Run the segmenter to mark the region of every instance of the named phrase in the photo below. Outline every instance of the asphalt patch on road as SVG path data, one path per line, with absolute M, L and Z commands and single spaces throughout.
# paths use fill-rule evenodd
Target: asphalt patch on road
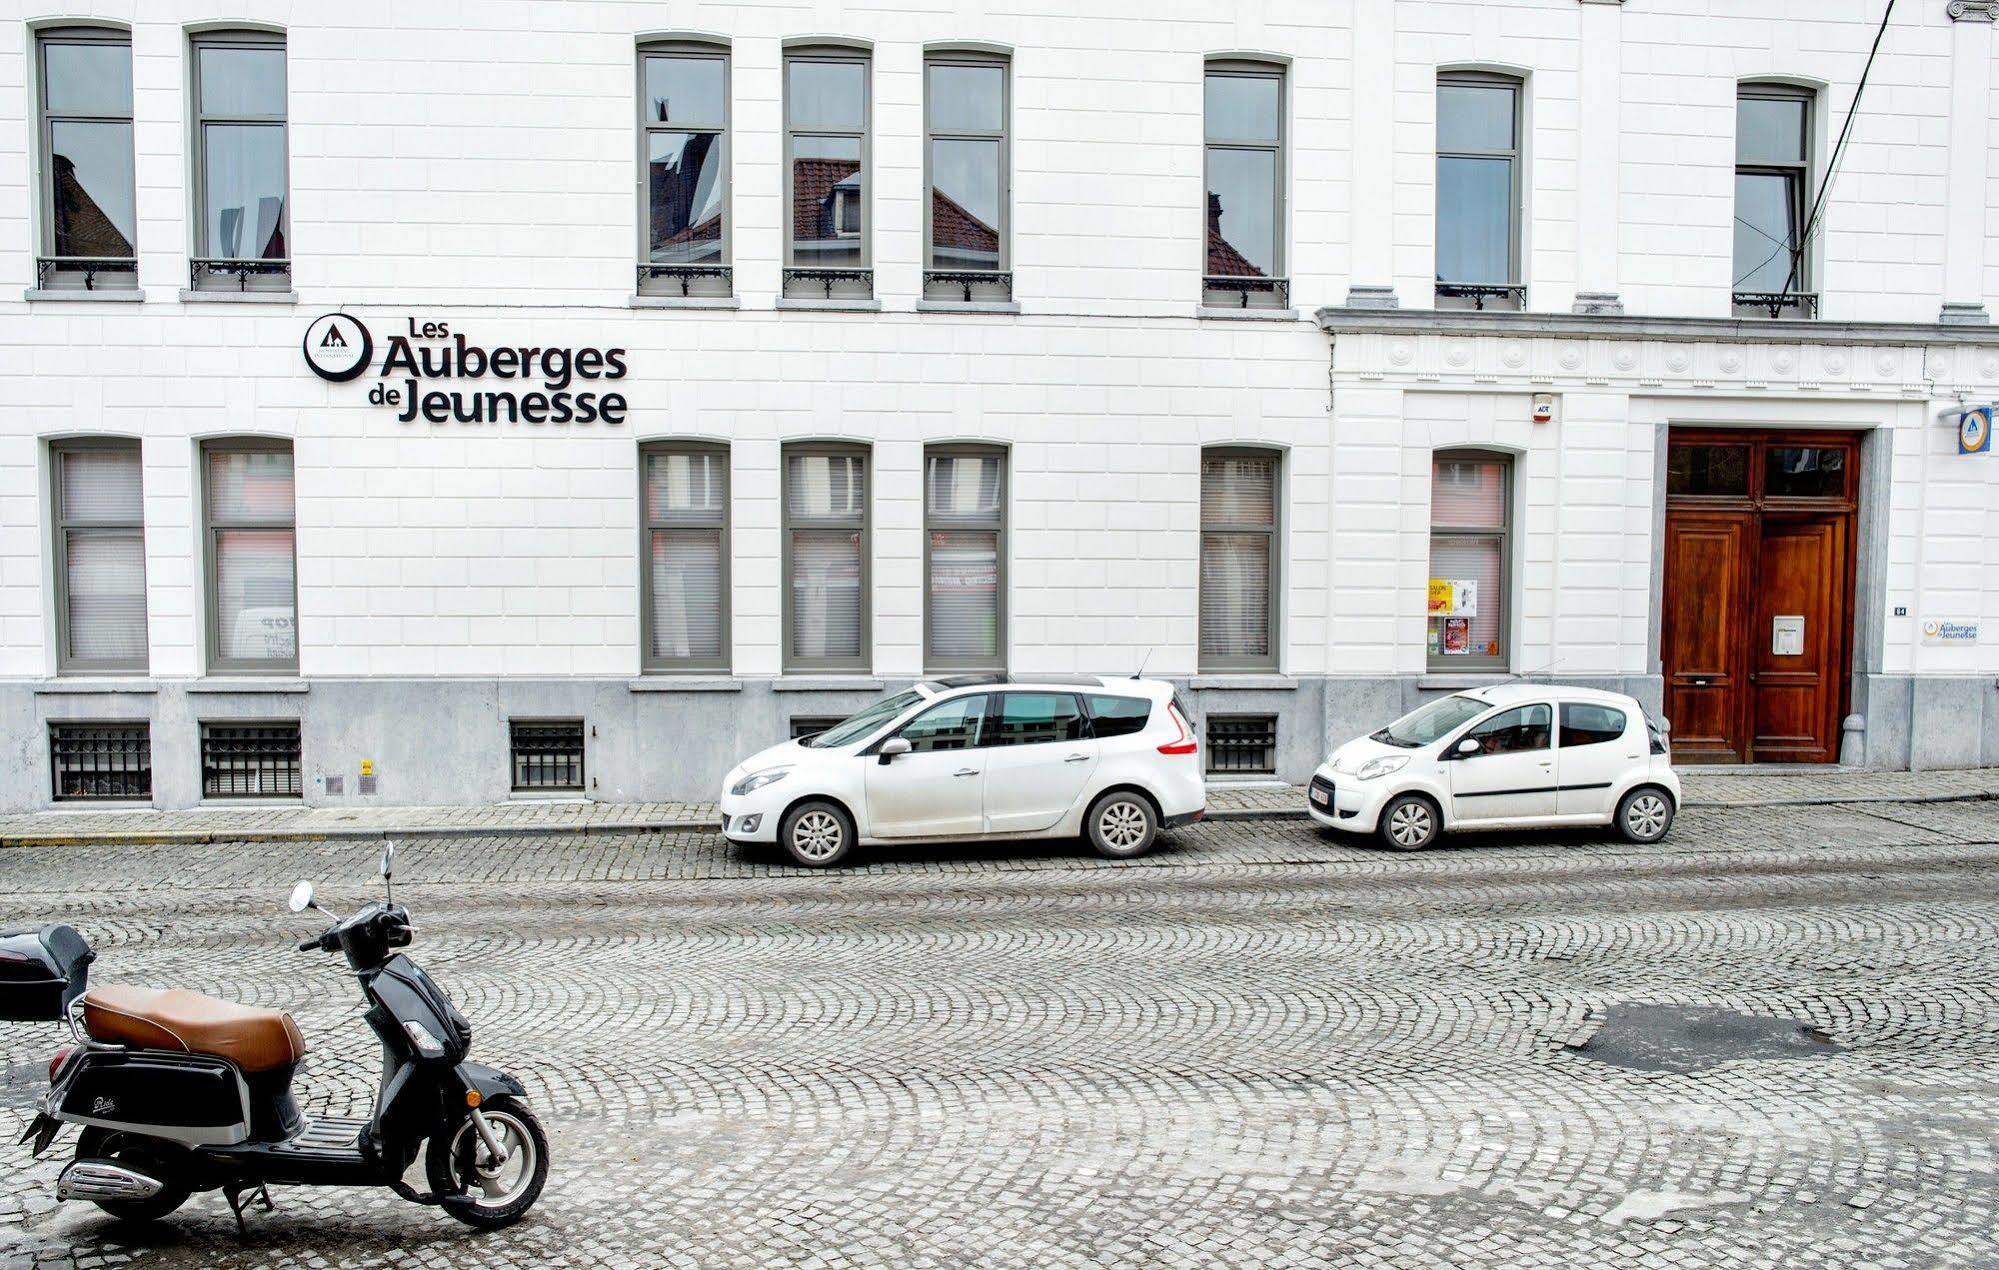
M 1801 1020 L 1756 1016 L 1725 1009 L 1668 1005 L 1615 1005 L 1608 1008 L 1603 1023 L 1591 1038 L 1572 1049 L 1581 1055 L 1627 1069 L 1645 1072 L 1691 1073 L 1732 1061 L 1836 1057 L 1842 1051 L 1824 1032 Z

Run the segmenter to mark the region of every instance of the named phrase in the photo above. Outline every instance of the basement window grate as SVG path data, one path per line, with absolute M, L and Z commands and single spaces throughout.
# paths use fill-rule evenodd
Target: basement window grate
M 1269 775 L 1275 772 L 1277 718 L 1272 715 L 1209 716 L 1206 722 L 1208 765 L 1209 774 L 1232 775 Z
M 565 720 L 511 720 L 509 725 L 512 769 L 512 788 L 516 791 L 581 791 L 584 787 L 584 748 L 585 722 L 580 719 Z
M 151 799 L 152 783 L 149 723 L 130 723 L 50 723 L 49 732 L 54 801 Z
M 200 737 L 203 798 L 302 797 L 302 779 L 300 726 L 297 722 L 229 723 L 201 723 Z
M 840 716 L 793 716 L 789 719 L 790 739 L 799 740 L 828 730 L 842 721 Z

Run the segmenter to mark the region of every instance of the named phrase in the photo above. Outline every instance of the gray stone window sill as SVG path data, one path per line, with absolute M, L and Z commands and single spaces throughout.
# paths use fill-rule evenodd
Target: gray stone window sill
M 1022 312 L 1020 303 L 1012 301 L 973 301 L 969 302 L 927 299 L 919 299 L 916 303 L 916 311 L 921 312 L 973 314 L 999 314 L 1016 315 Z
M 292 290 L 278 291 L 199 290 L 183 288 L 177 293 L 181 302 L 194 303 L 256 304 L 289 305 L 298 303 L 299 296 Z
M 255 695 L 282 694 L 304 694 L 310 690 L 310 683 L 298 677 L 211 676 L 189 682 L 186 691 L 195 694 L 232 694 Z
M 628 298 L 629 307 L 637 309 L 686 310 L 735 310 L 741 307 L 739 298 L 732 296 L 684 296 L 634 294 Z
M 1427 691 L 1447 691 L 1485 687 L 1513 681 L 1518 677 L 1506 671 L 1490 671 L 1486 672 L 1444 673 L 1427 673 L 1417 680 L 1417 689 Z
M 1224 307 L 1203 305 L 1196 308 L 1195 317 L 1205 320 L 1289 322 L 1298 320 L 1299 312 L 1296 308 L 1270 309 Z
M 135 694 L 155 695 L 159 686 L 151 679 L 109 677 L 91 678 L 76 677 L 38 682 L 33 689 L 35 695 Z
M 834 675 L 821 676 L 787 675 L 769 681 L 773 692 L 825 692 L 848 691 L 878 691 L 884 687 L 884 680 L 863 675 L 844 676 Z
M 303 808 L 307 805 L 301 797 L 216 797 L 199 799 L 198 807 L 202 810 L 253 809 Z
M 721 693 L 740 692 L 744 686 L 741 680 L 727 677 L 684 675 L 661 673 L 628 680 L 628 690 L 637 693 Z
M 1227 690 L 1296 691 L 1299 687 L 1299 681 L 1292 677 L 1276 674 L 1243 673 L 1239 674 L 1217 674 L 1197 675 L 1189 680 L 1189 688 L 1196 691 Z
M 31 302 L 133 303 L 144 302 L 145 294 L 142 289 L 109 289 L 29 288 L 24 291 L 24 300 Z
M 777 310 L 872 313 L 882 311 L 882 302 L 877 299 L 814 299 L 790 297 L 780 297 L 774 302 Z

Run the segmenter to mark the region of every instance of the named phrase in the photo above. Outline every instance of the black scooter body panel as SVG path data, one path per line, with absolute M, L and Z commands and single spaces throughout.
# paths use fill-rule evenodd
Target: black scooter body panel
M 157 1136 L 192 1144 L 225 1144 L 241 1142 L 249 1136 L 249 1102 L 243 1077 L 233 1064 L 220 1058 L 152 1050 L 124 1051 L 87 1050 L 77 1055 L 63 1074 L 63 1081 L 51 1094 L 52 1110 L 64 1120 L 138 1132 L 156 1131 Z

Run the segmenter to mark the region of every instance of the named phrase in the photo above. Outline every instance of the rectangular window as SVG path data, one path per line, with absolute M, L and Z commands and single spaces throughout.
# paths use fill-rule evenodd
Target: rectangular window
M 869 664 L 869 510 L 866 450 L 859 447 L 806 444 L 786 447 L 784 454 L 784 661 L 786 669 L 865 671 Z
M 729 665 L 729 582 L 728 553 L 729 455 L 725 447 L 676 443 L 647 447 L 641 454 L 644 507 L 645 559 L 642 570 L 646 667 L 650 670 L 726 670 Z
M 95 723 L 53 722 L 48 726 L 53 783 L 52 796 L 55 801 L 123 800 L 149 800 L 152 792 L 149 724 L 144 721 Z
M 784 294 L 791 298 L 866 299 L 873 295 L 870 241 L 871 203 L 869 187 L 870 59 L 867 52 L 841 47 L 788 50 L 784 63 L 784 97 L 788 216 Z
M 797 740 L 817 735 L 828 730 L 842 722 L 842 716 L 791 716 L 789 720 L 790 739 Z
M 585 722 L 580 719 L 561 720 L 510 720 L 511 787 L 515 792 L 582 791 L 585 787 Z
M 638 289 L 641 294 L 718 297 L 731 295 L 729 121 L 729 54 L 723 46 L 700 43 L 649 45 L 640 54 L 641 242 Z
M 1524 308 L 1520 239 L 1521 174 L 1520 149 L 1522 82 L 1492 75 L 1456 74 L 1439 77 L 1437 89 L 1436 248 L 1436 292 L 1440 307 Z
M 140 445 L 135 441 L 65 443 L 52 449 L 58 669 L 66 673 L 146 670 L 148 664 L 145 560 Z
M 1779 85 L 1744 85 L 1738 95 L 1734 232 L 1733 300 L 1738 315 L 1811 317 L 1817 310 L 1808 269 L 1808 252 L 1804 249 L 1810 187 L 1811 93 Z
M 1286 233 L 1285 72 L 1281 66 L 1253 62 L 1211 61 L 1206 68 L 1204 95 L 1206 191 L 1203 304 L 1212 307 L 1288 307 L 1289 299 L 1284 254 Z
M 196 289 L 289 291 L 290 287 L 286 45 L 283 37 L 259 31 L 203 33 L 192 42 L 196 197 L 194 257 L 191 261 L 191 286 Z
M 201 723 L 200 732 L 203 798 L 266 797 L 302 797 L 300 725 L 296 722 L 231 722 Z
M 989 723 L 983 744 L 1000 747 L 1077 741 L 1091 737 L 1089 720 L 1076 696 L 1068 693 L 1008 692 L 999 695 L 998 719 Z
M 1277 718 L 1271 715 L 1210 715 L 1206 721 L 1208 756 L 1207 770 L 1211 775 L 1267 775 L 1275 772 Z
M 926 645 L 925 664 L 928 670 L 1001 670 L 1006 660 L 1005 615 L 1005 511 L 1006 451 L 991 447 L 932 446 L 926 453 L 925 500 Z
M 1277 539 L 1279 495 L 1277 455 L 1266 451 L 1210 450 L 1203 453 L 1201 473 L 1200 666 L 1202 670 L 1275 669 L 1277 662 L 1274 632 L 1279 593 Z
M 1005 302 L 1012 298 L 1009 246 L 1009 62 L 1000 56 L 936 52 L 925 61 L 927 207 L 926 212 L 925 299 Z
M 293 455 L 287 443 L 237 441 L 210 443 L 203 449 L 203 465 L 210 667 L 217 671 L 291 671 L 297 669 Z
M 1497 454 L 1445 452 L 1434 457 L 1427 617 L 1428 663 L 1433 670 L 1505 670 L 1509 664 L 1506 641 L 1510 551 L 1511 460 Z
M 37 39 L 40 93 L 39 150 L 42 163 L 40 203 L 42 226 L 36 286 L 46 289 L 136 289 L 136 196 L 131 45 L 126 33 L 101 28 L 66 28 L 43 32 Z

